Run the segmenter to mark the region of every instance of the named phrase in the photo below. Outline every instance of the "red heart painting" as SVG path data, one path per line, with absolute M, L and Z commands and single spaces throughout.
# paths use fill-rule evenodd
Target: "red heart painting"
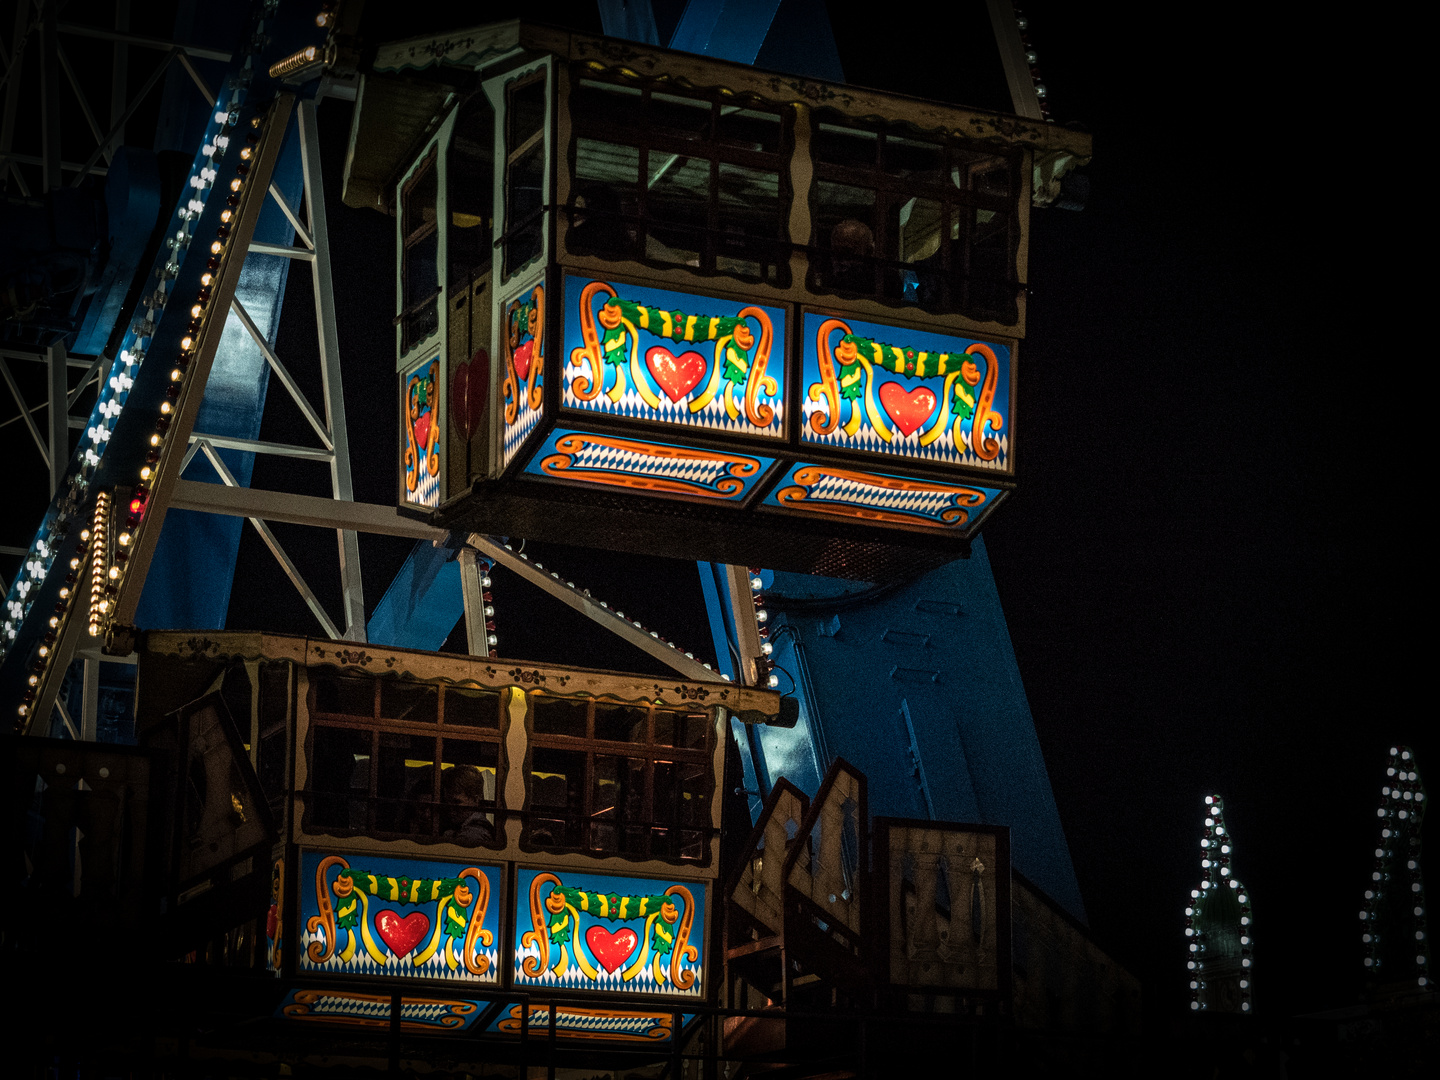
M 431 424 L 431 413 L 428 409 L 419 415 L 414 424 L 415 435 L 417 446 L 423 451 L 428 444 L 428 440 Z
M 403 917 L 397 912 L 389 909 L 378 911 L 375 916 L 375 927 L 380 937 L 395 955 L 402 958 L 412 952 L 428 932 L 430 924 L 426 914 L 417 911 Z
M 457 365 L 452 377 L 450 400 L 451 420 L 464 440 L 468 441 L 478 426 L 483 415 L 489 371 L 488 351 L 482 348 L 477 350 L 471 360 Z
M 705 376 L 707 365 L 705 360 L 698 352 L 690 351 L 677 357 L 663 346 L 649 348 L 646 354 L 646 364 L 655 380 L 672 402 L 678 402 L 688 394 Z
M 923 386 L 919 387 L 907 393 L 899 383 L 889 382 L 880 385 L 879 398 L 886 412 L 903 434 L 907 437 L 920 427 L 935 411 L 937 400 L 933 391 Z
M 512 356 L 518 379 L 523 382 L 527 380 L 533 356 L 534 344 L 533 338 L 515 348 Z
M 607 972 L 613 972 L 627 960 L 638 945 L 638 937 L 634 930 L 625 927 L 613 933 L 598 925 L 593 925 L 586 931 L 585 938 L 587 946 L 594 957 Z

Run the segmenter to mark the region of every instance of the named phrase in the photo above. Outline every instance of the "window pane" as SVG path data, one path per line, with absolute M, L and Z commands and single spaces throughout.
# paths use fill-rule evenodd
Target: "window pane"
M 652 93 L 649 117 L 650 124 L 658 131 L 670 136 L 691 139 L 699 139 L 707 135 L 712 116 L 711 102 L 661 93 Z
M 529 841 L 537 846 L 580 847 L 580 830 L 584 809 L 586 757 L 584 753 L 537 747 L 532 753 L 530 801 Z
M 945 150 L 941 145 L 894 136 L 887 136 L 883 148 L 883 167 L 889 172 L 905 176 L 913 180 L 927 183 L 942 184 L 945 178 Z
M 382 718 L 429 723 L 437 722 L 438 689 L 434 686 L 398 681 L 380 680 L 380 714 Z
M 708 160 L 668 155 L 651 154 L 651 181 L 647 199 L 649 215 L 654 222 L 646 238 L 646 257 L 682 265 L 698 266 L 700 253 L 706 245 L 711 164 Z
M 376 829 L 393 832 L 410 832 L 429 836 L 435 832 L 434 806 L 434 770 L 436 743 L 433 737 L 404 735 L 381 732 L 379 757 L 376 763 L 378 800 L 375 817 Z
M 597 755 L 595 759 L 594 787 L 592 793 L 591 831 L 590 846 L 593 850 L 618 851 L 628 854 L 642 854 L 645 840 L 644 817 L 644 759 Z
M 408 188 L 403 191 L 404 212 L 403 233 L 407 239 L 422 227 L 436 224 L 438 183 L 436 170 L 433 161 L 421 168 L 420 172 L 413 177 Z
M 640 157 L 639 148 L 579 137 L 576 141 L 576 175 L 579 179 L 601 182 L 607 184 L 632 185 L 638 184 Z
M 441 837 L 456 843 L 470 845 L 491 843 L 496 835 L 494 810 L 497 786 L 498 745 L 475 740 L 446 739 L 443 747 L 441 767 L 440 820 Z
M 315 711 L 371 718 L 375 715 L 375 681 L 367 678 L 352 678 L 327 675 L 317 677 L 315 684 Z
M 463 688 L 449 688 L 445 690 L 444 717 L 445 724 L 494 729 L 499 727 L 499 695 L 493 692 Z
M 509 167 L 508 174 L 507 197 L 507 233 L 505 274 L 513 273 L 541 253 L 542 235 L 540 212 L 543 202 L 544 160 L 544 141 L 537 143 Z
M 657 712 L 655 719 L 655 742 L 660 745 L 694 749 L 703 749 L 711 722 L 706 714 L 681 714 Z
M 571 107 L 572 119 L 577 122 L 600 122 L 638 129 L 643 122 L 641 110 L 641 93 L 640 89 L 587 80 L 579 80 L 572 94 Z
M 545 125 L 545 80 L 542 76 L 511 90 L 507 118 L 508 150 L 513 152 Z
M 306 788 L 313 795 L 306 801 L 309 825 L 319 828 L 362 829 L 366 827 L 366 802 L 370 791 L 371 737 L 369 732 L 352 729 L 316 725 L 311 728 L 311 750 Z
M 821 123 L 812 139 L 813 155 L 817 162 L 846 166 L 870 168 L 876 164 L 878 139 L 875 133 Z
M 597 703 L 595 715 L 595 738 L 630 743 L 645 743 L 648 739 L 647 709 L 628 706 L 609 705 Z
M 697 763 L 656 761 L 654 769 L 654 819 L 656 823 L 689 825 L 703 827 L 709 823 L 707 792 L 709 770 L 705 765 Z
M 826 254 L 811 258 L 812 287 L 827 291 L 875 292 L 876 286 L 875 264 L 876 246 L 876 194 L 874 190 L 818 180 L 814 186 L 814 230 L 812 244 L 826 250 Z
M 720 111 L 719 128 L 719 137 L 721 141 L 756 151 L 775 153 L 779 152 L 781 133 L 781 120 L 779 114 L 723 106 Z
M 538 735 L 556 735 L 582 738 L 587 737 L 587 719 L 588 703 L 584 701 L 548 698 L 538 694 L 533 697 L 533 730 Z

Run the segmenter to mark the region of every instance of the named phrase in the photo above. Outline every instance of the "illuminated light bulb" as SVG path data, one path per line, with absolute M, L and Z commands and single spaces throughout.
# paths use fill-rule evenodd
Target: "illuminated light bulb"
M 230 186 L 230 190 L 237 193 L 243 188 L 243 181 L 237 177 L 236 179 L 232 180 Z
M 324 28 L 328 26 L 331 18 L 330 14 L 326 11 L 322 11 L 315 16 L 315 25 L 319 28 Z
M 61 599 L 67 599 L 70 595 L 70 589 L 67 587 L 62 587 L 59 591 L 59 595 Z
M 493 646 L 497 645 L 498 641 L 497 636 L 492 634 L 487 636 L 487 643 L 489 646 Z
M 171 376 L 172 381 L 179 382 L 183 377 L 183 372 L 178 368 L 172 369 Z
M 70 565 L 71 570 L 76 569 L 80 566 L 80 561 L 78 557 L 70 559 Z
M 203 312 L 203 305 L 198 303 L 193 305 L 190 312 L 193 318 L 199 318 Z
M 766 641 L 761 643 L 761 653 L 767 657 L 773 654 L 773 645 L 768 641 Z
M 491 580 L 488 575 L 483 577 L 482 575 L 481 582 L 482 587 L 489 588 L 491 585 Z
M 37 685 L 39 681 L 39 677 L 33 674 L 28 677 L 28 684 L 33 687 Z
M 227 208 L 220 214 L 221 221 L 228 224 L 232 219 L 233 215 L 233 211 Z
M 240 156 L 242 160 L 249 161 L 253 155 L 253 151 L 250 147 L 246 147 L 241 150 Z
M 91 534 L 88 528 L 82 530 L 80 534 L 80 538 L 82 542 L 87 542 L 91 538 Z
M 51 628 L 57 628 L 59 624 L 59 619 L 57 616 L 53 616 L 49 619 L 48 623 Z
M 192 348 L 194 343 L 193 338 L 188 335 L 183 337 L 182 338 L 180 344 L 181 351 L 188 351 Z
M 209 287 L 213 281 L 213 275 L 208 272 L 202 274 L 200 279 L 202 286 Z
M 777 688 L 779 684 L 779 676 L 773 673 L 767 677 L 767 686 L 772 689 Z
M 217 240 L 211 244 L 210 249 L 211 253 L 217 255 L 221 253 L 224 246 L 222 242 Z
M 764 609 L 756 609 L 756 622 L 763 624 L 768 620 L 768 612 Z
M 50 651 L 48 647 L 42 644 L 37 651 L 38 656 L 42 658 L 48 656 Z
M 128 546 L 132 540 L 132 535 L 128 532 L 122 532 L 117 539 L 118 543 L 122 546 Z
M 160 412 L 164 415 L 168 415 L 172 410 L 171 402 L 165 401 L 160 404 Z
M 159 434 L 153 434 L 150 438 L 150 445 L 153 447 L 158 447 L 162 445 L 163 439 Z
M 28 706 L 22 703 L 17 709 L 18 715 L 22 716 L 22 717 L 28 714 L 29 710 Z
M 108 572 L 108 577 L 112 580 L 116 580 L 120 575 L 119 567 L 111 566 Z
M 100 629 L 97 623 L 91 622 L 88 627 L 88 634 L 93 637 L 99 637 Z

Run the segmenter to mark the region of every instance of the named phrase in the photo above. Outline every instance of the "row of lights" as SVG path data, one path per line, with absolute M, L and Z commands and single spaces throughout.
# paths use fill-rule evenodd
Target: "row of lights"
M 596 599 L 588 589 L 578 589 L 574 582 L 562 579 L 558 572 L 550 571 L 550 577 L 577 594 L 595 602 L 603 609 L 646 633 L 653 639 L 693 660 L 697 659 L 692 652 L 687 651 L 653 631 L 646 629 L 640 621 L 628 619 L 623 612 L 611 608 L 605 601 Z M 522 551 L 516 552 L 511 544 L 504 544 L 505 550 L 514 552 L 520 559 L 529 562 L 533 561 Z M 543 564 L 534 559 L 533 564 L 537 570 L 544 570 Z M 487 597 L 486 606 L 487 620 L 492 611 Z M 707 662 L 702 662 L 702 666 L 707 670 L 713 670 L 712 665 Z M 722 680 L 730 681 L 730 676 L 721 673 Z M 488 586 L 488 576 L 482 579 L 482 585 Z M 493 636 L 491 642 L 492 647 L 494 643 Z M 490 625 L 487 621 L 487 630 Z
M 1014 8 L 1016 22 L 1033 86 L 1042 115 L 1047 122 L 1053 122 L 1048 101 L 1048 90 L 1042 80 L 1038 64 L 1038 56 L 1028 36 L 1029 20 L 1019 8 Z
M 1403 937 L 1392 953 L 1403 957 L 1413 948 L 1414 962 L 1409 976 L 1402 971 L 1397 978 L 1413 977 L 1420 988 L 1429 988 L 1429 951 L 1421 861 L 1421 830 L 1426 796 L 1413 753 L 1408 747 L 1391 747 L 1386 780 L 1377 814 L 1382 823 L 1380 844 L 1376 848 L 1371 887 L 1364 890 L 1365 903 L 1360 913 L 1367 974 L 1378 979 L 1382 974 L 1382 912 L 1387 898 L 1397 911 L 1393 931 Z
M 221 221 L 209 245 L 199 288 L 188 311 L 189 319 L 170 373 L 170 383 L 161 402 L 144 461 L 138 471 L 138 481 L 129 500 L 126 521 L 128 533 L 138 533 L 144 521 L 155 478 L 168 447 L 167 436 L 186 387 L 186 379 L 211 313 L 208 309 L 227 254 L 246 179 L 254 165 L 264 120 L 258 115 L 252 119 L 231 178 L 224 186 L 226 206 L 219 215 Z M 218 164 L 227 153 L 238 114 L 228 110 L 215 116 L 221 126 L 215 138 L 204 146 L 202 154 L 211 162 L 192 183 L 203 196 L 220 182 Z M 123 559 L 109 573 L 117 590 L 124 570 Z M 187 225 L 201 213 L 191 203 Z M 219 316 L 223 328 L 224 311 Z
M 1189 958 L 1186 965 L 1190 975 L 1191 1009 L 1198 1012 L 1210 1008 L 1206 964 L 1209 935 L 1205 932 L 1206 908 L 1216 904 L 1229 905 L 1228 897 L 1222 901 L 1220 891 L 1224 886 L 1235 892 L 1239 910 L 1239 941 L 1241 948 L 1240 1011 L 1248 1015 L 1252 1009 L 1252 914 L 1248 894 L 1233 873 L 1231 868 L 1232 842 L 1223 818 L 1223 801 L 1219 795 L 1206 796 L 1205 836 L 1201 839 L 1203 880 L 1200 888 L 1191 891 L 1191 904 L 1185 908 Z
M 779 684 L 779 678 L 774 669 L 773 645 L 769 639 L 770 633 L 769 614 L 765 607 L 762 592 L 764 585 L 761 568 L 749 567 L 749 583 L 751 588 L 757 628 L 760 639 L 761 655 L 755 658 L 757 679 L 770 689 L 776 689 Z
M 13 646 L 41 588 L 69 534 L 70 523 L 94 479 L 169 298 L 167 293 L 191 240 L 192 222 L 199 218 L 217 178 L 217 161 L 224 156 L 252 68 L 246 57 L 239 77 L 230 79 L 230 100 L 216 112 L 199 160 L 187 186 L 188 197 L 176 210 L 176 230 L 167 238 L 165 261 L 156 271 L 158 286 L 141 298 L 145 316 L 131 326 L 97 396 L 97 403 L 78 447 L 75 468 L 52 505 L 6 601 L 0 631 L 0 661 Z M 68 573 L 39 644 L 27 680 L 26 692 L 16 710 L 22 727 L 56 654 L 57 639 L 74 601 L 82 557 L 88 544 L 92 562 L 92 601 L 89 632 L 98 637 L 103 628 L 95 616 L 108 613 L 134 528 L 140 522 L 148 492 L 142 483 L 150 481 L 155 462 L 148 461 L 133 499 L 127 530 L 121 534 L 114 564 L 104 568 L 107 578 L 102 595 L 95 597 L 93 585 L 94 560 L 101 549 L 90 528 L 80 531 L 81 547 L 68 562 Z M 163 435 L 179 394 L 173 385 L 161 407 L 157 434 Z M 99 494 L 93 520 L 102 520 L 100 506 L 103 501 L 105 529 L 110 529 L 111 496 Z M 171 384 L 178 384 L 184 373 L 184 363 L 176 363 Z M 263 45 L 263 35 L 253 35 L 252 49 Z
M 490 591 L 492 584 L 491 573 L 494 562 L 479 555 L 477 562 L 479 568 L 484 621 L 488 655 L 495 655 L 498 644 L 496 629 L 493 595 Z

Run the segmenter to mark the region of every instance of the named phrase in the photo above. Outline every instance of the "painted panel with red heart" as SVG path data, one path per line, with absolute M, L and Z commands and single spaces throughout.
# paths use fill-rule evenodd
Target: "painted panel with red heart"
M 471 360 L 458 365 L 452 376 L 450 403 L 451 419 L 464 440 L 468 441 L 479 426 L 484 411 L 489 377 L 489 359 L 487 350 L 480 348 L 475 353 Z

